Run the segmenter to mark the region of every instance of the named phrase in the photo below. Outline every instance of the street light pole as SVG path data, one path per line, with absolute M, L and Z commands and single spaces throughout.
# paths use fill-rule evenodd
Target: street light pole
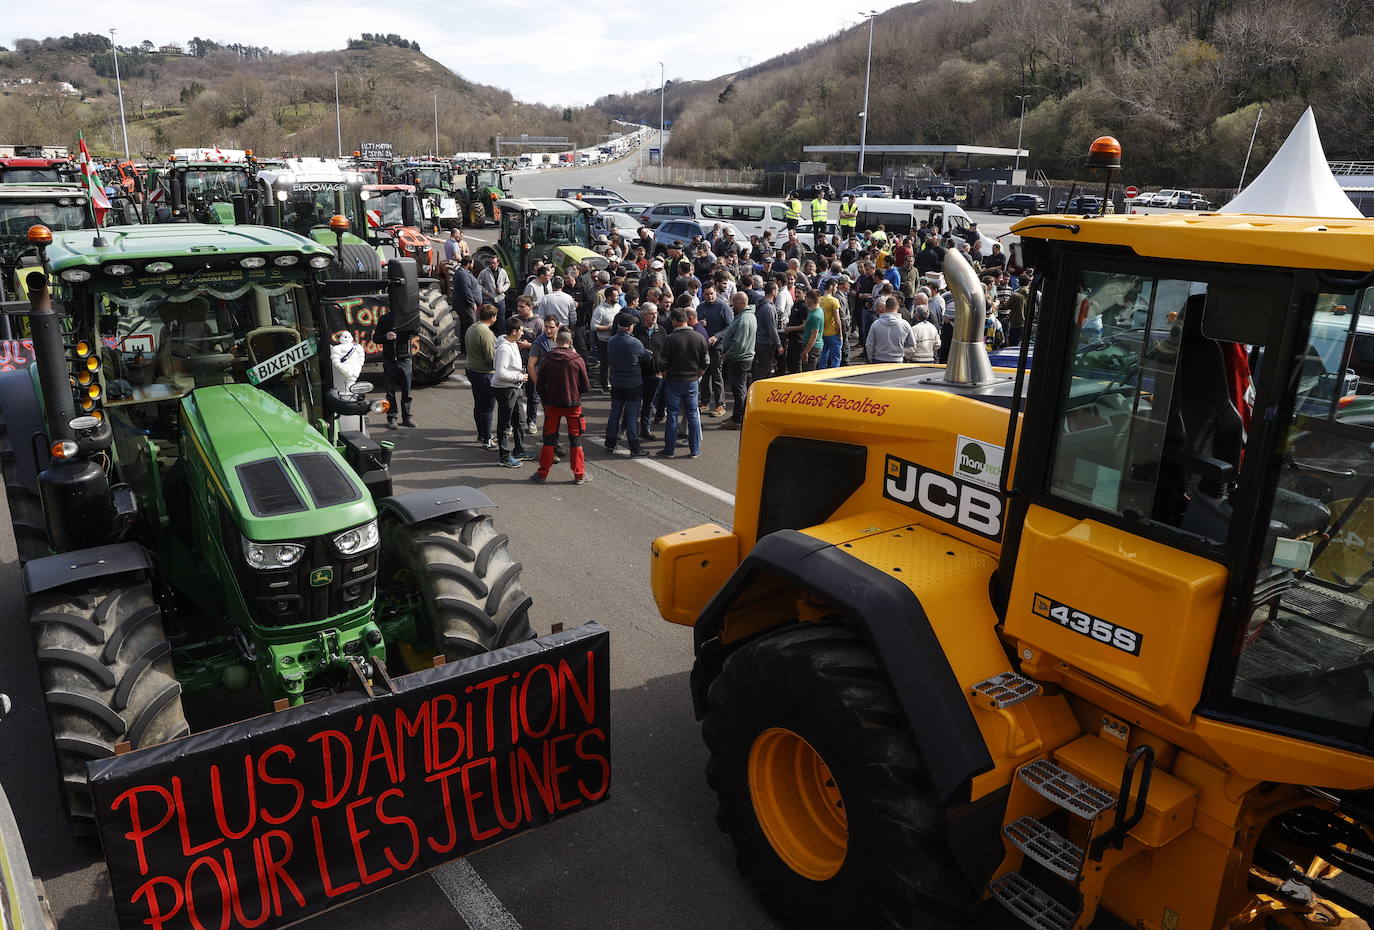
M 1252 135 L 1247 151 L 1243 166 L 1239 184 L 1237 188 L 1237 195 L 1239 195 L 1244 187 L 1245 176 L 1248 170 L 1248 163 L 1250 159 L 1263 111 L 1262 105 L 1258 111 Z
M 336 66 L 334 69 L 334 77 L 336 104 L 336 130 L 338 157 L 342 159 L 341 118 L 338 76 L 339 70 Z
M 1032 95 L 1026 94 L 1016 95 L 1021 104 L 1020 120 L 1018 126 L 1018 133 L 1015 159 L 1013 180 L 1017 171 L 1019 171 L 1019 163 L 1022 141 L 1026 100 Z
M 122 94 L 122 83 L 119 72 L 117 47 L 115 41 L 116 28 L 110 28 L 112 54 L 114 65 L 120 113 L 120 119 L 125 159 L 129 160 L 130 156 L 123 95 Z
M 862 176 L 864 172 L 866 141 L 866 130 L 868 118 L 873 39 L 875 18 L 878 11 L 869 11 L 864 15 L 868 16 L 870 27 L 865 82 L 863 110 L 860 115 L 861 119 L 861 137 L 858 158 L 858 174 Z
M 437 107 L 437 89 L 434 89 L 434 132 L 435 138 L 434 155 L 437 159 L 440 153 L 439 144 L 439 133 Z
M 659 143 L 660 161 L 660 167 L 663 163 L 665 121 L 664 119 L 666 86 L 666 68 L 663 62 L 660 61 L 661 75 L 660 98 L 660 123 L 658 143 Z

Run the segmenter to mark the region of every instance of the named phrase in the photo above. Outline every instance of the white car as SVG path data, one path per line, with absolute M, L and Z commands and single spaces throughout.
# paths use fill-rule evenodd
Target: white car
M 1167 207 L 1171 199 L 1176 198 L 1180 191 L 1173 189 L 1165 189 L 1147 196 L 1143 196 L 1137 200 L 1137 206 L 1161 207 Z

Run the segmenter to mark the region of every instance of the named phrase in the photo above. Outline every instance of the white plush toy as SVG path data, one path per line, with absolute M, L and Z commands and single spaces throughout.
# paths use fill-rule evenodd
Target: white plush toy
M 351 332 L 347 330 L 342 330 L 334 334 L 334 344 L 330 347 L 331 362 L 333 373 L 334 387 L 343 392 L 359 380 L 365 361 L 365 352 L 362 346 L 356 343 Z M 366 416 L 348 416 L 340 418 L 339 430 L 366 432 Z

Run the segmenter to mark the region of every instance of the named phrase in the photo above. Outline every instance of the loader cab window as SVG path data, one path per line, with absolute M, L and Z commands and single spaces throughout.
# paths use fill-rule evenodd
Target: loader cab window
M 1306 348 L 1298 353 L 1292 386 L 1293 416 L 1284 436 L 1277 487 L 1265 521 L 1248 615 L 1236 630 L 1229 693 L 1233 709 L 1249 718 L 1374 748 L 1374 510 L 1374 398 L 1356 395 L 1357 379 L 1349 369 L 1357 355 L 1361 332 L 1374 314 L 1374 288 L 1359 292 L 1318 294 Z
M 1237 488 L 1243 477 L 1245 446 L 1253 402 L 1252 352 L 1267 340 L 1265 320 L 1275 318 L 1269 303 L 1276 298 L 1255 281 L 1197 279 L 1185 273 L 1082 268 L 1073 275 L 1068 375 L 1061 388 L 1049 485 L 1050 494 L 1086 516 L 1201 550 L 1218 559 L 1229 533 Z

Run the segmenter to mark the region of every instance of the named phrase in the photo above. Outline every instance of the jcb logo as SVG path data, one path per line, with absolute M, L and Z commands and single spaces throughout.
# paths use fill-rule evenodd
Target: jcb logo
M 993 540 L 1000 540 L 1004 505 L 1001 495 L 986 488 L 889 455 L 886 461 L 886 477 L 883 487 L 884 496 L 942 521 L 949 522 L 969 531 Z

